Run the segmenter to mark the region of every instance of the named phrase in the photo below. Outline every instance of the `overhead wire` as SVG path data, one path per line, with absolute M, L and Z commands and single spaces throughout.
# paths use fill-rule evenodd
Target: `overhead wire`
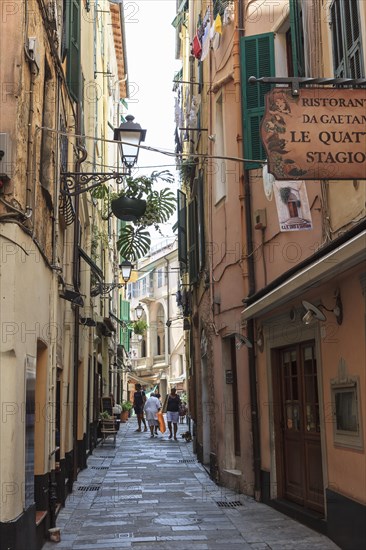
M 174 158 L 191 157 L 193 153 L 187 152 L 176 153 L 175 151 L 149 146 L 139 144 L 137 145 L 131 143 L 104 138 L 100 138 L 93 136 L 66 132 L 43 126 L 37 126 L 38 129 L 47 131 L 68 137 L 87 139 L 100 142 L 126 145 L 135 147 L 135 148 L 158 153 Z M 268 160 L 258 159 L 247 159 L 239 157 L 224 156 L 218 155 L 209 155 L 205 153 L 194 153 L 194 157 L 201 157 L 204 159 L 218 159 L 235 161 L 240 162 L 253 162 L 262 164 L 266 164 Z

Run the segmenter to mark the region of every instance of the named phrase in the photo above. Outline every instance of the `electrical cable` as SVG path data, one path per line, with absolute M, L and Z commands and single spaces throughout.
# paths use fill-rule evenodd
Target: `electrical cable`
M 191 157 L 193 153 L 187 152 L 177 153 L 174 151 L 148 146 L 141 145 L 136 145 L 131 143 L 103 138 L 96 138 L 98 137 L 60 131 L 44 126 L 37 126 L 38 129 L 47 131 L 68 137 L 88 139 L 105 143 L 111 143 L 132 146 L 136 148 L 166 155 L 174 158 Z M 266 164 L 268 160 L 258 159 L 246 159 L 239 157 L 233 157 L 214 155 L 210 155 L 203 153 L 195 153 L 194 156 L 206 159 L 218 159 L 242 162 L 248 162 Z

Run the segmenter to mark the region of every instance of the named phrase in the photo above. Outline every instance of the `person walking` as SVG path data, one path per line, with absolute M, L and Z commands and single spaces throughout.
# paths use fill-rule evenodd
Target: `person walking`
M 138 426 L 137 432 L 141 432 L 141 424 L 144 423 L 144 431 L 147 431 L 147 427 L 146 422 L 144 416 L 144 406 L 146 401 L 146 397 L 145 393 L 142 389 L 141 384 L 136 384 L 135 387 L 136 390 L 134 394 L 134 398 L 133 405 L 136 416 L 137 416 Z
M 167 412 L 166 414 L 169 432 L 169 439 L 172 439 L 174 431 L 174 440 L 177 440 L 177 435 L 179 414 L 179 410 L 181 402 L 179 395 L 176 392 L 176 388 L 172 388 L 168 397 L 167 406 Z M 172 423 L 173 425 L 173 433 L 172 430 Z
M 154 437 L 154 431 L 156 437 L 158 434 L 158 423 L 157 414 L 161 407 L 159 399 L 152 394 L 146 401 L 144 408 L 146 419 L 149 425 L 151 436 L 149 437 Z

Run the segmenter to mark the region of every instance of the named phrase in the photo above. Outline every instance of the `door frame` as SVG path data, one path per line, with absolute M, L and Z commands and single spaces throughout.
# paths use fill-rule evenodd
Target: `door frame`
M 322 501 L 318 501 L 318 493 L 312 492 L 308 484 L 312 468 L 308 461 L 308 455 L 309 445 L 314 444 L 321 454 L 321 446 L 320 433 L 306 432 L 305 425 L 305 411 L 306 403 L 305 398 L 306 378 L 304 366 L 303 350 L 307 347 L 312 347 L 315 357 L 315 340 L 304 342 L 283 347 L 273 350 L 273 366 L 274 392 L 278 406 L 275 410 L 274 420 L 277 439 L 280 451 L 277 456 L 281 473 L 281 492 L 285 499 L 294 502 L 307 509 L 314 510 L 320 513 L 324 513 L 324 485 L 322 468 L 320 473 L 323 496 Z M 300 417 L 300 430 L 287 432 L 284 418 L 285 410 L 284 401 L 285 397 L 283 393 L 285 380 L 282 368 L 282 357 L 284 352 L 295 352 L 296 359 L 298 402 Z M 292 462 L 291 453 L 287 446 L 291 442 L 302 449 L 301 456 L 303 463 L 299 472 L 299 490 L 295 487 L 289 487 L 290 480 L 287 471 L 288 465 Z M 316 402 L 319 406 L 319 396 Z
M 321 328 L 319 323 L 304 325 L 302 321 L 303 312 L 301 308 L 297 309 L 289 307 L 285 313 L 274 315 L 267 319 L 262 321 L 261 326 L 263 332 L 265 345 L 264 356 L 268 383 L 267 387 L 268 397 L 270 464 L 270 499 L 274 500 L 284 498 L 284 478 L 283 465 L 281 461 L 281 435 L 276 424 L 276 418 L 278 418 L 277 409 L 279 405 L 278 384 L 274 367 L 278 348 L 301 344 L 310 341 L 315 341 L 315 355 L 317 363 L 317 371 L 320 425 L 321 426 L 320 443 L 322 462 L 325 515 L 326 511 L 325 489 L 328 484 L 326 447 L 323 390 L 323 384 L 320 347 L 321 337 Z

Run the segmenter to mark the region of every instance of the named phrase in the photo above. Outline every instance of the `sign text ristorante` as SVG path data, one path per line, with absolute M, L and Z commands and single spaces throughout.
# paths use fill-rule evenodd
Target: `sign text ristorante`
M 264 147 L 268 156 L 268 169 L 278 180 L 295 179 L 366 179 L 366 89 L 349 90 L 317 88 L 301 90 L 299 96 L 293 96 L 290 89 L 276 88 L 266 95 L 266 109 L 261 126 L 261 135 Z

